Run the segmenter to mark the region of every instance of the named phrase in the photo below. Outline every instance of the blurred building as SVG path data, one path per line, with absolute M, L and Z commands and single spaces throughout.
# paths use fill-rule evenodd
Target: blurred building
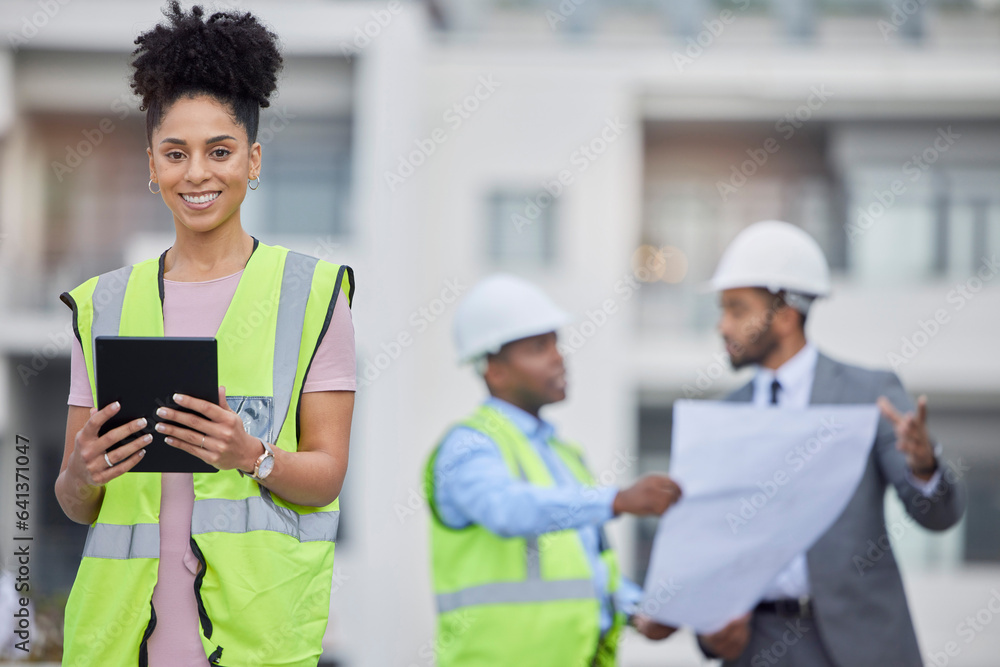
M 278 98 L 262 116 L 263 180 L 244 205 L 244 227 L 262 239 L 355 267 L 358 284 L 354 313 L 360 381 L 328 639 L 329 657 L 346 665 L 430 665 L 433 651 L 433 615 L 421 475 L 424 458 L 448 424 L 472 408 L 485 391 L 469 369 L 456 368 L 449 334 L 454 298 L 491 271 L 512 271 L 534 280 L 579 317 L 561 336 L 570 369 L 571 399 L 547 413 L 567 436 L 581 441 L 602 481 L 617 484 L 668 466 L 672 401 L 682 397 L 717 397 L 747 378 L 732 374 L 715 331 L 715 298 L 699 290 L 727 243 L 745 224 L 772 217 L 800 224 L 820 240 L 835 270 L 835 293 L 810 315 L 809 335 L 828 354 L 861 365 L 895 368 L 912 394 L 928 394 L 931 425 L 970 488 L 969 510 L 961 526 L 930 536 L 904 520 L 891 492 L 887 528 L 903 570 L 923 650 L 930 665 L 952 640 L 961 648 L 946 664 L 988 667 L 1000 651 L 1000 621 L 982 622 L 1000 574 L 1000 449 L 1000 356 L 994 348 L 1000 315 L 1000 20 L 996 2 L 874 1 L 439 0 L 431 3 L 286 1 L 222 3 L 259 12 L 283 39 L 287 63 Z M 143 118 L 126 84 L 133 36 L 159 20 L 157 0 L 24 1 L 0 7 L 0 345 L 6 371 L 0 394 L 0 469 L 13 469 L 15 435 L 31 439 L 33 584 L 40 595 L 56 596 L 71 584 L 86 530 L 65 520 L 51 491 L 62 454 L 69 369 L 70 315 L 56 297 L 92 275 L 161 253 L 174 239 L 169 211 L 148 191 Z M 686 637 L 656 645 L 631 636 L 623 665 L 701 664 Z M 629 572 L 641 581 L 655 524 L 620 519 L 611 533 Z M 11 508 L 14 479 L 0 478 L 1 507 Z M 0 530 L 5 545 L 16 530 L 10 511 L 1 513 Z M 961 624 L 978 614 L 983 629 L 969 639 Z

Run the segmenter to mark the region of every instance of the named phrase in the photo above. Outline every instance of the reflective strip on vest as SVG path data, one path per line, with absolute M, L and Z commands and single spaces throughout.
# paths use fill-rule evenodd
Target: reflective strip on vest
M 91 301 L 93 306 L 92 331 L 92 338 L 99 336 L 119 336 L 119 328 L 127 284 L 132 270 L 132 266 L 126 266 L 111 272 L 100 276 L 93 292 Z
M 286 254 L 279 297 L 275 339 L 272 388 L 274 404 L 273 421 L 270 432 L 276 437 L 284 423 L 291 401 L 307 304 L 318 259 L 299 253 L 290 251 Z M 92 323 L 92 339 L 101 336 L 118 336 L 127 285 L 133 266 L 126 266 L 99 277 L 92 298 L 94 313 Z
M 195 500 L 191 528 L 192 535 L 217 532 L 230 533 L 242 533 L 265 530 L 286 534 L 302 542 L 328 541 L 335 542 L 339 523 L 339 510 L 299 514 L 290 509 L 276 505 L 271 499 L 257 496 L 236 500 L 212 498 Z
M 266 490 L 261 490 L 267 497 L 253 497 L 240 500 L 212 499 L 196 500 L 192 517 L 192 535 L 214 532 L 238 533 L 265 530 L 286 534 L 302 542 L 326 541 L 335 543 L 339 522 L 339 511 L 317 512 L 300 515 L 292 510 L 275 504 Z M 306 309 L 318 259 L 290 251 L 286 255 L 279 297 L 275 341 L 272 388 L 274 407 L 270 432 L 276 437 L 288 413 L 293 391 Z M 117 525 L 97 523 L 88 534 L 84 556 L 117 559 L 159 557 L 159 541 L 158 524 Z M 92 323 L 92 342 L 99 336 L 118 336 L 126 289 L 133 266 L 127 266 L 99 277 L 92 296 L 94 312 Z
M 159 525 L 155 523 L 143 523 L 132 525 L 123 525 L 96 523 L 89 529 L 82 557 L 114 559 L 159 558 Z
M 464 607 L 479 605 L 496 604 L 531 603 L 578 599 L 591 599 L 596 597 L 593 582 L 589 579 L 570 579 L 566 580 L 532 580 L 517 582 L 499 582 L 480 585 L 449 593 L 436 595 L 438 612 L 442 614 Z
M 537 536 L 531 536 L 526 539 L 526 578 L 530 581 L 541 581 L 541 576 L 540 551 Z
M 526 576 L 525 581 L 513 582 L 496 582 L 472 587 L 449 593 L 437 594 L 436 599 L 439 614 L 443 614 L 463 607 L 479 605 L 545 602 L 564 600 L 597 598 L 592 579 L 543 580 L 541 576 L 540 552 L 537 536 L 532 535 L 525 538 Z M 527 482 L 528 476 L 519 459 L 515 456 L 514 458 L 520 480 Z
M 275 338 L 273 367 L 274 427 L 272 431 L 276 438 L 285 420 L 290 404 L 298 362 L 298 357 L 304 324 L 306 308 L 314 273 L 318 260 L 313 257 L 290 251 L 286 255 L 279 298 Z
M 540 553 L 537 536 L 533 535 L 525 538 L 526 562 L 526 579 L 530 581 L 541 581 L 541 575 Z M 521 480 L 527 482 L 528 477 L 519 459 L 515 456 L 515 460 Z

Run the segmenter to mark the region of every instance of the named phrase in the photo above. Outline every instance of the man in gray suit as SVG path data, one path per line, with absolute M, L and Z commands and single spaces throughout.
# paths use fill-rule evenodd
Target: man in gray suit
M 960 472 L 942 462 L 926 428 L 926 400 L 922 396 L 916 409 L 893 372 L 862 369 L 832 360 L 808 342 L 803 329 L 811 301 L 829 292 L 829 272 L 823 252 L 809 234 L 788 223 L 769 221 L 750 226 L 737 236 L 722 258 L 711 285 L 720 295 L 721 316 L 718 327 L 734 368 L 757 365 L 756 377 L 725 400 L 795 408 L 813 404 L 878 404 L 883 412 L 864 475 L 842 515 L 808 551 L 795 558 L 774 580 L 755 609 L 714 634 L 698 637 L 706 656 L 724 658 L 726 667 L 918 667 L 922 663 L 898 568 L 890 546 L 883 511 L 885 489 L 891 483 L 913 521 L 928 529 L 941 532 L 960 520 L 964 506 Z

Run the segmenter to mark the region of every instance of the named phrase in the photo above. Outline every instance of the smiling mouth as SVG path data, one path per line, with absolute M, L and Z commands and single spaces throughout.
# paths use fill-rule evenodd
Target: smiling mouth
M 216 199 L 221 193 L 220 191 L 213 192 L 200 195 L 181 194 L 181 196 L 186 202 L 194 204 L 202 204 L 210 202 Z

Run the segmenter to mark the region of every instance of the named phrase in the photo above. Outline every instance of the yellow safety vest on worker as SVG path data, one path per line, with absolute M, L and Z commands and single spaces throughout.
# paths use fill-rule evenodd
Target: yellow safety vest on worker
M 340 500 L 320 508 L 290 504 L 235 470 L 193 474 L 195 499 L 191 523 L 192 549 L 202 565 L 195 584 L 202 642 L 210 664 L 316 666 L 328 618 Z M 240 415 L 249 434 L 289 451 L 296 451 L 299 436 L 297 413 L 303 382 L 315 352 L 328 327 L 338 294 L 343 290 L 350 304 L 355 286 L 351 269 L 255 241 L 255 246 L 217 334 L 219 384 L 226 386 L 228 404 Z M 97 521 L 90 527 L 80 567 L 66 606 L 64 664 L 76 666 L 146 665 L 146 641 L 157 623 L 151 600 L 157 577 L 159 549 L 160 473 L 128 473 L 108 482 Z M 163 337 L 163 256 L 94 277 L 61 297 L 74 311 L 74 328 L 82 344 L 90 385 L 97 403 L 92 340 L 101 335 Z
M 613 627 L 601 638 L 599 624 L 599 601 L 592 577 L 592 570 L 576 530 L 556 530 L 534 537 L 503 538 L 476 524 L 454 530 L 440 519 L 435 504 L 435 462 L 440 443 L 430 457 L 425 470 L 425 491 L 432 510 L 431 533 L 433 584 L 438 613 L 435 648 L 438 667 L 464 667 L 530 665 L 556 665 L 571 667 L 614 665 L 618 639 L 626 617 L 620 612 L 615 613 Z M 499 411 L 485 405 L 460 424 L 485 434 L 498 446 L 512 476 L 540 486 L 553 486 L 555 482 L 545 464 L 519 429 Z M 594 487 L 595 481 L 583 463 L 579 448 L 552 439 L 550 444 L 581 484 Z M 603 538 L 601 557 L 607 566 L 610 593 L 617 589 L 620 573 L 615 556 Z

